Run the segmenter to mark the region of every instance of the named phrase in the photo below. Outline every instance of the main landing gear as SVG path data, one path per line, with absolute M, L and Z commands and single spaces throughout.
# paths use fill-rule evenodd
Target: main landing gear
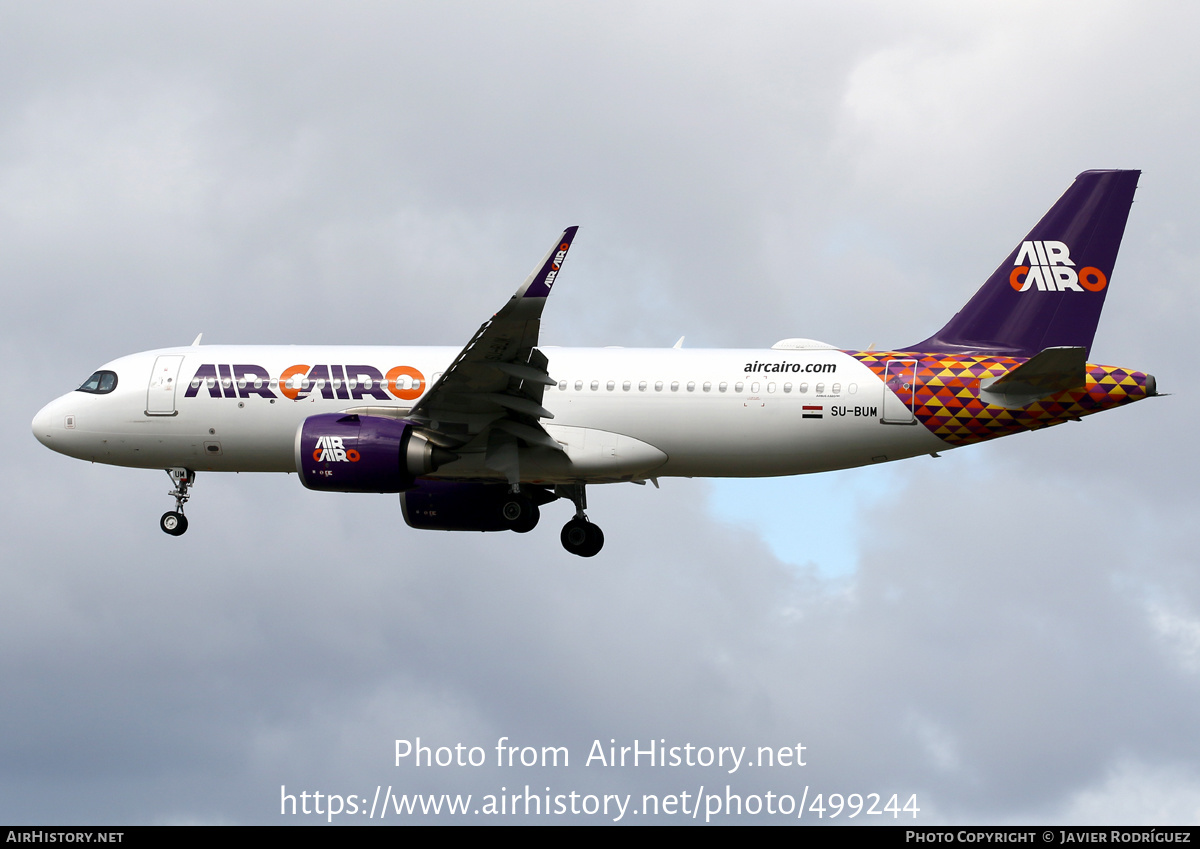
M 175 510 L 164 513 L 160 519 L 160 527 L 165 533 L 175 536 L 179 536 L 186 532 L 188 525 L 187 519 L 183 512 L 183 505 L 189 499 L 188 488 L 195 483 L 195 473 L 185 468 L 175 467 L 166 470 L 175 486 L 168 494 L 174 497 L 176 505 Z
M 567 551 L 580 557 L 593 557 L 603 548 L 604 536 L 600 528 L 588 520 L 585 513 L 586 507 L 585 489 L 583 483 L 556 487 L 556 494 L 571 499 L 576 507 L 575 517 L 565 524 L 560 535 L 560 541 Z
M 558 485 L 552 493 L 543 487 L 535 486 L 523 488 L 515 483 L 500 504 L 501 517 L 509 529 L 519 533 L 528 533 L 539 523 L 541 505 L 559 498 L 568 498 L 575 504 L 576 514 L 563 528 L 559 538 L 567 551 L 578 556 L 591 557 L 598 553 L 603 546 L 604 538 L 601 529 L 587 519 L 585 490 L 583 484 Z
M 526 533 L 532 530 L 538 523 L 540 519 L 540 508 L 528 495 L 520 491 L 518 486 L 507 496 L 501 506 L 501 515 L 508 524 L 510 529 L 518 533 Z

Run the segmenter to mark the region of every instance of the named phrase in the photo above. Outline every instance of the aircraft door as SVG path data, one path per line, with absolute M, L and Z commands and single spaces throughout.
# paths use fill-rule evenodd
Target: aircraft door
M 184 355 L 162 355 L 156 358 L 147 393 L 146 415 L 171 416 L 176 415 L 175 402 L 175 395 L 178 382 L 178 375 Z
M 884 382 L 887 390 L 884 394 L 882 416 L 882 423 L 909 424 L 915 423 L 914 406 L 916 383 L 916 360 L 889 360 L 886 364 Z

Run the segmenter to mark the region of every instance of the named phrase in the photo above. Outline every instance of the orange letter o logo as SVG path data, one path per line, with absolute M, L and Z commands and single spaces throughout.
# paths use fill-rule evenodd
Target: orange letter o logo
M 1103 290 L 1107 284 L 1106 276 L 1098 268 L 1089 266 L 1080 269 L 1078 276 L 1080 284 L 1088 291 L 1097 292 Z
M 1029 271 L 1029 266 L 1017 266 L 1012 271 L 1009 278 L 1010 284 L 1014 289 L 1019 292 L 1023 290 L 1024 284 L 1024 275 L 1027 275 Z M 1017 277 L 1021 277 L 1020 281 Z
M 414 400 L 420 396 L 424 387 L 424 375 L 416 369 L 406 366 L 397 366 L 387 372 L 386 377 L 387 386 L 390 392 L 401 400 Z M 407 376 L 413 379 L 413 386 L 409 389 L 401 389 L 397 381 L 400 376 Z

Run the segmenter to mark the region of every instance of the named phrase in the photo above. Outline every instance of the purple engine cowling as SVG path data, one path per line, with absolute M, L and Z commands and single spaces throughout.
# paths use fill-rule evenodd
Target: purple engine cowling
M 324 491 L 380 493 L 402 492 L 412 487 L 417 476 L 430 473 L 443 464 L 457 458 L 454 453 L 433 445 L 416 431 L 412 422 L 384 417 L 333 413 L 312 416 L 305 420 L 297 431 L 295 446 L 296 467 L 304 487 Z
M 505 483 L 471 482 L 439 480 L 420 480 L 411 488 L 400 494 L 402 513 L 407 524 L 412 528 L 452 531 L 499 531 L 511 529 L 512 525 L 503 518 L 501 508 L 504 501 L 509 497 L 510 487 Z

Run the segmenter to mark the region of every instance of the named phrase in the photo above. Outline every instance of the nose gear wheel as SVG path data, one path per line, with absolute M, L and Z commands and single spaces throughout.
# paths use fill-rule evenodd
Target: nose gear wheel
M 160 528 L 166 533 L 170 535 L 177 536 L 181 535 L 187 530 L 188 524 L 187 518 L 180 512 L 170 511 L 163 514 L 160 520 Z
M 178 536 L 186 532 L 188 523 L 183 511 L 183 506 L 189 499 L 188 489 L 195 483 L 195 473 L 188 469 L 180 467 L 174 467 L 166 470 L 175 487 L 167 494 L 175 498 L 175 510 L 163 514 L 160 518 L 160 528 L 169 535 Z

